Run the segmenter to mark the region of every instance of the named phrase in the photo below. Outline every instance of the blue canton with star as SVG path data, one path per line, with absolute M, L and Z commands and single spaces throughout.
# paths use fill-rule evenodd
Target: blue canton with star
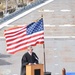
M 39 21 L 35 22 L 32 23 L 27 26 L 26 30 L 26 34 L 29 35 L 40 31 L 44 30 L 43 23 L 43 19 L 42 17 Z

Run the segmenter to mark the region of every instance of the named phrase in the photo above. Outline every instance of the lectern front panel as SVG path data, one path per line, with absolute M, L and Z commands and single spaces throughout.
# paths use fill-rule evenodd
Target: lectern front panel
M 34 65 L 26 65 L 26 75 L 44 75 L 44 73 L 43 64 L 38 64 Z

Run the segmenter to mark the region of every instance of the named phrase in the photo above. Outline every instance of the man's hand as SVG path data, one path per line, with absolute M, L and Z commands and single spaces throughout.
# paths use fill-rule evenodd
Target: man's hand
M 35 62 L 34 64 L 36 64 Z
M 35 63 L 29 63 L 28 65 L 37 64 Z
M 27 64 L 29 65 L 33 64 L 31 63 Z

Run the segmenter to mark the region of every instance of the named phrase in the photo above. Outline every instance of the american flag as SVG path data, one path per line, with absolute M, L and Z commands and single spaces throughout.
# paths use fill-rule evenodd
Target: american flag
M 22 50 L 26 50 L 27 47 L 31 45 L 34 46 L 38 44 L 43 44 L 44 42 L 44 29 L 43 22 L 43 18 L 42 18 L 36 22 L 33 22 L 27 26 L 24 26 L 10 29 L 4 31 L 4 34 L 6 39 L 7 49 L 6 49 L 8 53 L 13 54 L 17 52 Z

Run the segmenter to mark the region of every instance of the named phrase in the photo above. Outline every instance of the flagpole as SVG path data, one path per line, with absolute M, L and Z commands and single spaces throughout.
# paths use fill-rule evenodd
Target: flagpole
M 44 61 L 44 72 L 46 72 L 46 66 L 45 55 L 45 42 L 43 45 L 43 49 Z M 43 18 L 43 14 L 42 13 L 41 18 Z M 43 21 L 43 23 L 44 23 L 44 22 Z M 44 26 L 43 25 L 43 27 L 44 27 Z
M 45 55 L 45 44 L 43 44 L 43 49 L 44 61 L 44 72 L 46 72 L 46 66 Z

